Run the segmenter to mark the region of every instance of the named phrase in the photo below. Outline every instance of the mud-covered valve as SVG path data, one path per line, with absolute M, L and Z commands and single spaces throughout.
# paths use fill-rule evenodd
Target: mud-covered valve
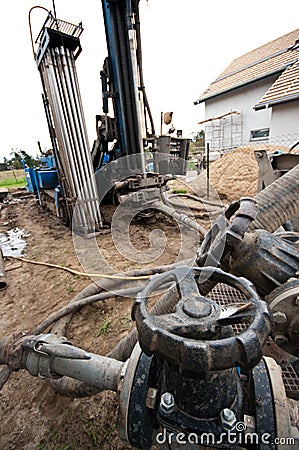
M 219 269 L 211 268 L 192 268 L 184 266 L 160 275 L 154 276 L 142 292 L 138 295 L 133 308 L 133 317 L 136 321 L 140 346 L 147 355 L 155 354 L 170 364 L 177 366 L 181 372 L 196 377 L 200 373 L 229 369 L 233 367 L 241 367 L 248 370 L 255 366 L 262 357 L 262 348 L 270 331 L 270 321 L 267 304 L 260 299 L 253 286 L 249 281 L 243 278 L 238 278 Z M 201 295 L 200 290 L 200 283 L 208 279 L 226 284 L 242 292 L 247 300 L 243 302 L 222 306 L 209 298 Z M 151 314 L 148 310 L 148 300 L 157 290 L 169 282 L 176 283 L 180 296 L 174 312 L 162 315 Z M 247 328 L 238 334 L 232 335 L 230 325 L 237 324 L 244 321 L 248 322 Z
M 239 373 L 240 369 L 247 373 L 259 362 L 262 356 L 262 348 L 270 332 L 270 319 L 266 303 L 261 300 L 250 282 L 243 278 L 239 278 L 214 268 L 183 267 L 152 277 L 149 283 L 138 296 L 133 307 L 132 316 L 136 321 L 139 343 L 143 352 L 136 370 L 134 381 L 130 384 L 131 398 L 126 413 L 129 425 L 127 439 L 131 444 L 139 448 L 148 448 L 150 437 L 145 431 L 149 423 L 155 428 L 171 434 L 183 431 L 199 436 L 210 433 L 219 440 L 223 433 L 236 431 L 236 424 L 243 419 L 243 400 L 241 382 Z M 208 278 L 213 281 L 229 285 L 242 293 L 242 301 L 225 305 L 218 304 L 210 298 L 201 295 L 200 284 Z M 173 311 L 162 315 L 154 315 L 148 310 L 149 299 L 170 282 L 175 284 L 179 295 L 178 299 L 172 303 Z M 142 404 L 141 397 L 151 390 L 155 391 L 155 410 L 145 407 L 142 412 L 143 422 L 140 422 L 140 411 L 137 418 L 132 398 L 140 406 Z M 234 448 L 225 438 L 219 448 Z M 147 386 L 141 389 L 138 385 L 143 376 L 145 380 L 142 384 Z M 245 327 L 240 332 L 240 327 L 231 327 L 245 322 Z M 143 435 L 143 442 L 140 441 L 139 435 Z

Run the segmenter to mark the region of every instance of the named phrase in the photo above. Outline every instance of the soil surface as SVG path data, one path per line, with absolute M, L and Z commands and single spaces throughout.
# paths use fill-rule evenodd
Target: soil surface
M 47 381 L 34 377 L 22 370 L 11 374 L 0 392 L 0 450 L 35 449 L 76 450 L 97 448 L 106 449 L 127 449 L 132 448 L 119 440 L 116 428 L 118 401 L 116 393 L 107 391 L 88 398 L 80 399 L 70 399 L 55 393 Z M 0 293 L 1 310 L 0 324 L 2 337 L 17 332 L 31 331 L 53 312 L 68 304 L 77 293 L 90 284 L 91 280 L 54 268 L 22 262 L 15 259 L 5 258 L 5 267 L 8 284 L 8 288 Z M 16 227 L 23 230 L 28 235 L 25 256 L 31 260 L 52 263 L 83 271 L 75 250 L 71 230 L 58 219 L 40 207 L 34 196 L 25 195 L 14 199 L 0 209 L 0 234 Z M 151 231 L 158 229 L 166 236 L 167 240 L 163 253 L 150 259 L 145 257 L 145 262 L 133 261 L 122 255 L 115 245 L 110 233 L 105 233 L 97 237 L 97 242 L 106 260 L 115 272 L 127 270 L 131 268 L 153 267 L 174 262 L 181 250 L 180 259 L 195 255 L 198 244 L 188 233 L 183 243 L 180 229 L 172 219 L 159 215 L 156 223 L 133 222 L 128 233 L 133 247 L 136 251 L 145 251 L 146 255 L 151 252 Z M 67 336 L 75 345 L 98 354 L 107 354 L 130 330 L 134 325 L 130 318 L 132 299 L 117 297 L 85 308 L 76 313 L 67 331 Z M 110 221 L 115 207 L 104 206 L 105 217 Z M 200 221 L 208 229 L 210 221 L 206 218 Z

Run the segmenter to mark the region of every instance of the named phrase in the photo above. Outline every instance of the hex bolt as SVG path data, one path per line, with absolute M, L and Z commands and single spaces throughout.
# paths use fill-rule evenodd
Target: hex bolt
M 274 337 L 274 341 L 277 345 L 282 346 L 280 345 L 284 345 L 288 343 L 288 338 L 286 336 L 278 334 Z
M 227 429 L 232 429 L 234 426 L 236 422 L 236 418 L 235 413 L 230 409 L 226 408 L 221 411 L 220 416 L 223 427 Z
M 235 419 L 235 415 L 233 411 L 227 408 L 223 409 L 221 413 L 224 420 L 229 421 L 231 421 Z
M 174 407 L 175 405 L 174 398 L 172 394 L 168 392 L 165 392 L 161 397 L 160 404 L 160 408 L 166 413 L 170 413 Z
M 286 323 L 288 319 L 287 318 L 286 314 L 280 311 L 277 311 L 273 313 L 272 318 L 273 316 L 273 321 L 278 324 L 282 324 Z

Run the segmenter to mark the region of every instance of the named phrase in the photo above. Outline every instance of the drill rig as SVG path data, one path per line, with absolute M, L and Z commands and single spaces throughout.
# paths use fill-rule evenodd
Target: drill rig
M 192 265 L 177 265 L 162 273 L 154 275 L 133 299 L 132 317 L 136 322 L 136 330 L 121 342 L 106 356 L 99 356 L 73 346 L 69 341 L 54 334 L 41 334 L 42 326 L 35 333 L 4 339 L 0 342 L 0 363 L 8 365 L 11 370 L 26 369 L 34 376 L 49 378 L 56 391 L 72 397 L 88 396 L 106 390 L 119 392 L 118 430 L 122 439 L 135 448 L 148 449 L 155 445 L 163 449 L 198 449 L 203 448 L 265 450 L 299 449 L 298 404 L 299 383 L 298 296 L 299 292 L 298 275 L 299 266 L 298 233 L 277 233 L 277 229 L 299 213 L 299 169 L 298 165 L 258 194 L 255 199 L 243 199 L 229 206 L 206 235 Z M 120 156 L 134 156 L 123 168 L 132 174 L 120 188 L 139 193 L 163 185 L 164 179 L 146 172 L 141 118 L 150 113 L 143 87 L 140 50 L 133 45 L 139 34 L 138 0 L 102 0 L 109 55 L 102 70 L 104 115 L 98 118 L 98 138 L 93 150 L 93 169 L 105 168 L 105 161 L 116 163 Z M 114 102 L 115 119 L 108 117 L 108 98 Z M 146 138 L 156 146 L 153 128 Z M 150 299 L 159 295 L 157 303 L 150 309 Z M 94 285 L 89 296 L 98 293 Z M 115 287 L 106 283 L 106 292 Z M 143 109 L 138 101 L 141 92 Z M 59 55 L 57 66 L 63 56 Z
M 102 228 L 105 224 L 98 205 L 108 192 L 103 192 L 103 179 L 109 178 L 111 190 L 122 196 L 132 193 L 139 192 L 138 201 L 149 203 L 160 198 L 160 190 L 174 174 L 185 174 L 190 140 L 181 137 L 155 136 L 154 124 L 145 90 L 143 77 L 139 9 L 139 1 L 102 1 L 102 5 L 108 52 L 101 72 L 103 108 L 103 114 L 96 116 L 96 126 L 97 136 L 91 152 L 89 145 L 75 62 L 81 52 L 80 37 L 83 30 L 82 24 L 74 25 L 59 19 L 49 14 L 36 40 L 38 48 L 34 55 L 41 78 L 43 89 L 43 100 L 53 151 L 54 162 L 51 167 L 41 168 L 34 173 L 28 169 L 26 174 L 28 179 L 32 177 L 31 186 L 35 185 L 41 204 L 54 200 L 57 215 L 66 218 L 76 231 L 89 230 L 94 223 L 95 228 Z M 150 166 L 154 171 L 147 169 L 149 164 L 145 156 L 145 149 L 152 154 Z M 45 184 L 51 169 L 58 174 L 52 174 L 52 183 Z M 113 117 L 108 115 L 112 101 Z M 77 201 L 76 215 L 73 210 Z M 113 165 L 107 170 L 108 163 Z

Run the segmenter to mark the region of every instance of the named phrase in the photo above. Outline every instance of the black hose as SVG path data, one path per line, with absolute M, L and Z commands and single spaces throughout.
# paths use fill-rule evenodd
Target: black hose
M 104 300 L 118 296 L 123 297 L 128 297 L 132 298 L 136 294 L 143 288 L 139 287 L 133 287 L 135 288 L 130 288 L 119 290 L 112 292 L 107 292 L 101 293 L 84 298 L 77 302 L 71 303 L 52 314 L 46 319 L 34 330 L 33 334 L 37 335 L 43 333 L 47 328 L 60 319 L 65 316 L 69 314 L 73 314 L 85 306 L 90 305 L 96 302 Z
M 164 214 L 167 216 L 171 217 L 177 221 L 183 224 L 199 233 L 204 237 L 206 235 L 207 231 L 205 228 L 195 221 L 193 220 L 185 214 L 178 213 L 171 204 L 171 206 L 167 205 L 164 201 L 163 202 L 158 202 L 152 203 L 151 207 Z M 163 196 L 162 199 L 163 200 Z
M 124 283 L 128 283 L 132 284 L 132 281 L 128 282 L 126 280 L 120 279 L 121 280 L 114 279 L 112 280 L 106 279 L 101 281 L 101 285 L 99 282 L 91 284 L 85 288 L 71 300 L 70 304 L 78 302 L 88 297 L 94 296 L 104 291 L 109 291 L 114 292 L 119 286 L 123 286 Z M 132 270 L 118 275 L 122 276 L 126 276 L 131 277 L 145 275 L 150 276 L 156 273 L 162 273 L 177 267 L 178 264 L 183 265 L 189 265 L 193 263 L 192 260 L 185 260 L 169 265 L 165 265 L 159 266 L 155 268 L 148 268 L 137 270 Z M 56 323 L 52 329 L 54 333 L 61 336 L 66 334 L 66 330 L 68 325 L 71 320 L 74 313 L 70 312 L 70 313 L 64 316 Z M 140 291 L 142 288 L 140 286 Z
M 113 289 L 113 292 L 100 293 L 101 287 L 94 283 L 88 286 L 71 301 L 69 305 L 56 313 L 57 315 L 67 314 L 65 321 L 61 322 L 61 318 L 53 328 L 51 332 L 62 335 L 66 334 L 58 332 L 65 331 L 70 320 L 76 310 L 88 304 L 118 295 L 115 289 L 124 280 L 104 280 L 101 285 L 106 289 Z M 63 377 L 58 380 L 49 380 L 53 389 L 62 395 L 73 398 L 77 398 L 88 397 L 101 392 L 99 389 L 77 380 L 67 377 Z M 123 361 L 128 359 L 138 339 L 137 332 L 133 330 L 128 336 L 125 341 L 118 349 L 113 352 L 120 357 L 110 355 L 113 351 L 106 356 Z M 141 270 L 134 270 L 127 273 L 133 276 L 141 273 L 151 275 L 155 273 L 161 273 L 173 269 L 179 265 L 192 264 L 192 260 L 186 260 L 174 264 Z M 166 312 L 173 302 L 173 295 L 170 289 L 161 298 L 159 302 L 162 303 L 158 308 L 157 313 L 160 314 Z M 135 287 L 117 292 L 126 296 L 129 292 L 140 291 L 142 287 Z M 52 321 L 50 317 L 34 330 L 41 332 L 42 327 L 49 326 Z M 73 310 L 70 315 L 69 310 Z
M 122 361 L 126 361 L 130 356 L 138 340 L 138 333 L 135 327 L 131 332 L 120 341 L 118 343 L 108 354 L 109 357 Z M 174 286 L 167 290 L 155 304 L 151 310 L 151 314 L 160 315 L 172 312 L 175 305 L 179 299 L 179 295 L 176 286 Z
M 209 200 L 204 199 L 191 194 L 186 193 L 183 193 L 179 194 L 170 194 L 168 197 L 169 199 L 175 197 L 184 197 L 189 198 L 193 200 L 197 201 L 206 205 L 218 207 L 219 207 L 219 209 L 225 208 L 224 207 L 222 203 L 213 202 Z
M 172 201 L 164 192 L 161 192 L 161 197 L 164 204 L 173 208 L 179 209 L 183 209 L 192 210 L 207 214 L 212 214 L 217 212 L 219 215 L 219 210 L 217 211 L 214 209 L 209 209 L 205 207 L 200 207 L 191 205 L 187 205 L 183 203 L 177 202 Z
M 255 197 L 257 204 L 258 214 L 255 220 L 250 224 L 249 231 L 256 229 L 264 229 L 271 233 L 277 230 L 282 225 L 296 215 L 299 210 L 299 164 L 284 175 L 276 180 L 263 190 L 258 193 Z
M 258 213 L 256 219 L 249 225 L 248 232 L 252 231 L 255 229 L 264 229 L 269 232 L 272 233 L 298 213 L 299 209 L 299 164 L 284 175 L 276 180 L 263 190 L 258 193 L 254 198 L 256 200 Z M 200 286 L 201 295 L 206 295 L 212 290 L 216 283 L 210 280 L 208 280 Z M 225 271 L 229 271 L 229 254 L 221 262 L 220 267 Z

